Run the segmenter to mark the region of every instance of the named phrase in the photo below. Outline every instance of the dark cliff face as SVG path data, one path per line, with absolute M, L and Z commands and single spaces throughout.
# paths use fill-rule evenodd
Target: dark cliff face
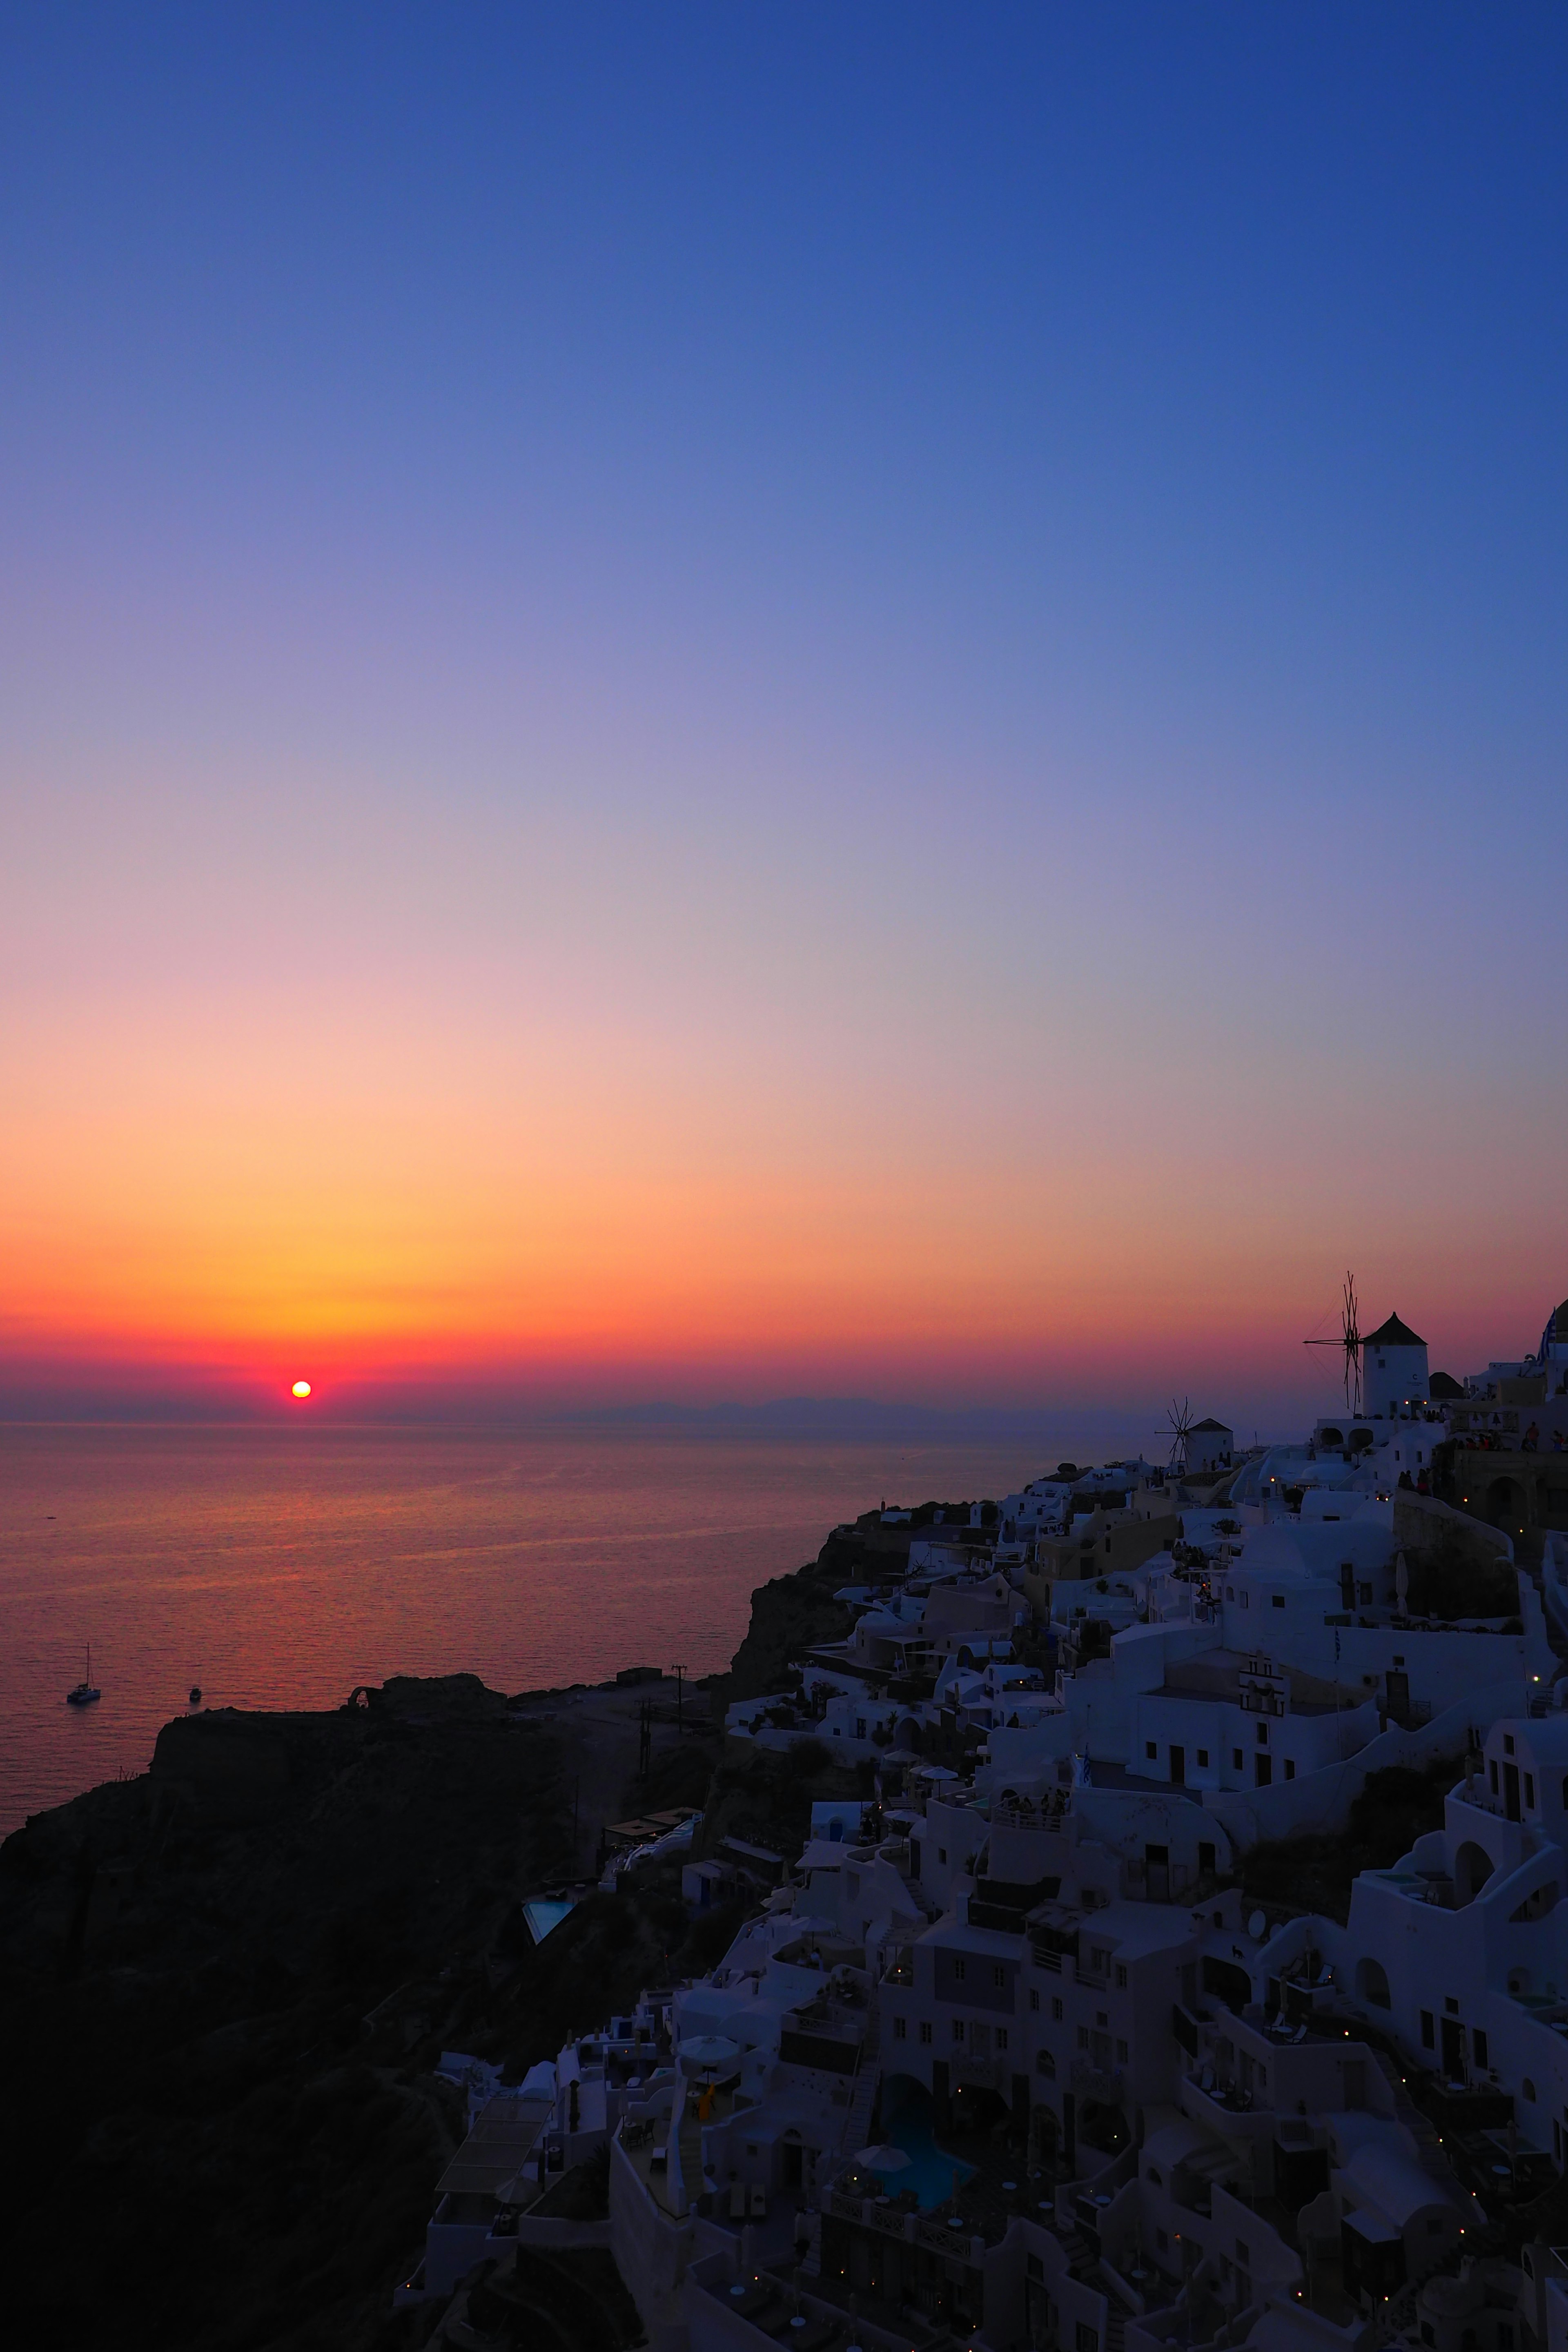
M 510 1721 L 488 1703 L 421 1720 L 381 1704 L 316 1717 L 204 1716 L 168 1726 L 146 1779 L 106 1787 L 33 1822 L 0 1846 L 0 2063 L 10 2127 L 0 2140 L 0 2234 L 11 2321 L 41 2341 L 85 2344 L 106 2331 L 125 2347 L 395 2346 L 412 2335 L 390 2315 L 390 2292 L 422 2242 L 433 2181 L 461 2127 L 460 2109 L 426 2070 L 441 2042 L 468 2047 L 484 2025 L 497 1946 L 519 1888 L 556 1875 L 565 1860 L 571 1806 L 551 1731 Z
M 539 1948 L 521 1930 L 518 1899 L 591 1862 L 589 1836 L 574 1846 L 574 1808 L 593 1777 L 570 1706 L 536 1720 L 469 1675 L 392 1682 L 333 1713 L 261 1715 L 214 1710 L 165 1726 L 150 1772 L 37 1817 L 0 1846 L 0 2068 L 10 2129 L 0 2137 L 0 2242 L 8 2317 L 33 2340 L 69 2345 L 110 2337 L 126 2352 L 403 2352 L 424 2340 L 436 2314 L 392 2314 L 391 2293 L 421 2252 L 434 2185 L 464 2124 L 459 2103 L 429 2071 L 442 2047 L 470 2050 L 519 2072 L 653 1984 L 711 1968 L 745 1915 L 744 1900 L 693 1921 L 679 1895 L 679 1869 L 640 1873 L 613 1895 L 594 1895 Z M 813 1755 L 713 1770 L 716 1744 L 668 1731 L 650 1780 L 637 1783 L 635 1704 L 598 1820 L 671 1802 L 706 1803 L 715 1829 L 797 1846 L 815 1794 L 847 1794 L 859 1783 Z M 873 1515 L 799 1572 L 760 1588 L 731 1674 L 713 1685 L 713 1705 L 781 1687 L 802 1648 L 844 1638 L 852 1614 L 833 1592 L 904 1564 L 910 1530 L 883 1530 Z
M 752 1591 L 748 1628 L 726 1675 L 709 1678 L 708 1686 L 717 1711 L 739 1700 L 786 1689 L 791 1685 L 790 1662 L 809 1647 L 845 1640 L 854 1622 L 851 1609 L 833 1597 L 841 1587 L 901 1579 L 908 1561 L 911 1528 L 884 1529 L 869 1513 L 862 1522 L 830 1536 L 815 1561 Z

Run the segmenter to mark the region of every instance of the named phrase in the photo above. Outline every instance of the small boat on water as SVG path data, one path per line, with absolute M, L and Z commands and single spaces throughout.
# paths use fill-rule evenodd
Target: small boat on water
M 80 1707 L 98 1702 L 101 1696 L 100 1689 L 92 1683 L 91 1673 L 90 1644 L 87 1650 L 87 1665 L 85 1678 L 66 1694 L 66 1704 Z

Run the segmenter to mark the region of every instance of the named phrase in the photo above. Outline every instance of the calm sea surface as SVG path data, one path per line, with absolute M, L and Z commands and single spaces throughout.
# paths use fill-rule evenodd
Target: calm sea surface
M 393 1674 L 470 1670 L 506 1691 L 604 1677 L 625 1664 L 682 1663 L 700 1675 L 726 1665 L 744 1630 L 752 1587 L 814 1557 L 830 1527 L 879 1501 L 997 1495 L 1039 1470 L 1018 1448 L 704 1438 L 662 1433 L 522 1436 L 480 1432 L 8 1427 L 0 1434 L 0 1832 L 102 1780 L 146 1768 L 157 1731 L 199 1683 L 207 1705 L 324 1707 Z M 89 1643 L 102 1703 L 79 1713 L 63 1704 Z

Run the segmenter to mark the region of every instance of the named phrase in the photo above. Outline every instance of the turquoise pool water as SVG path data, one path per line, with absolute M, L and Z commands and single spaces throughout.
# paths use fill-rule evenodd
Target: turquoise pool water
M 534 1898 L 524 1903 L 522 1908 L 525 1921 L 535 1944 L 541 1943 L 569 1914 L 575 1905 L 570 1901 L 543 1898 Z
M 940 2147 L 934 2136 L 931 2095 L 912 2077 L 899 2075 L 885 2083 L 883 2096 L 883 2138 L 911 2158 L 908 2166 L 880 2176 L 890 2195 L 907 2189 L 913 2190 L 922 2211 L 947 2203 L 974 2171 Z

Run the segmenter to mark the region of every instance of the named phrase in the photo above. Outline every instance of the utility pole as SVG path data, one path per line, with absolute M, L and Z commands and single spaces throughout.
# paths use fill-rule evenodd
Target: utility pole
M 682 1664 L 675 1664 L 669 1670 L 677 1676 L 678 1687 L 677 1714 L 678 1729 L 683 1728 L 683 1679 L 687 1667 Z

